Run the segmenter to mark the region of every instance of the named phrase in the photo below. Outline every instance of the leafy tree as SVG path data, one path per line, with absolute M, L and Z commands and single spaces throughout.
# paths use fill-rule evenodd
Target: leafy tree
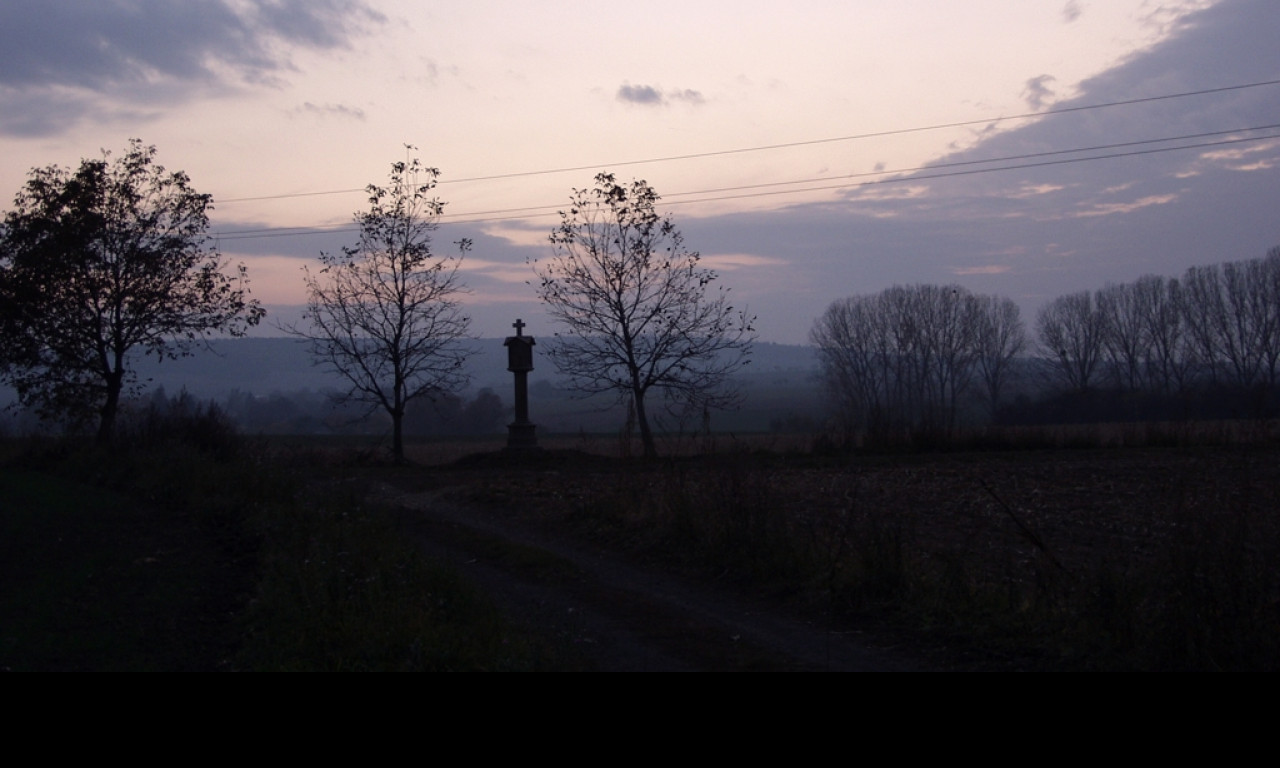
M 248 298 L 246 269 L 240 264 L 229 275 L 217 250 L 207 245 L 208 212 L 212 206 L 211 196 L 194 192 L 185 173 L 169 172 L 155 162 L 156 149 L 133 139 L 123 157 L 83 160 L 76 171 L 53 166 L 33 170 L 5 218 L 0 237 L 0 376 L 17 390 L 20 400 L 43 416 L 81 423 L 97 411 L 99 441 L 111 440 L 121 395 L 134 379 L 128 354 L 137 351 L 167 359 L 190 353 L 197 342 L 216 332 L 239 336 L 262 319 L 265 310 Z
M 569 210 L 561 212 L 561 223 L 550 236 L 555 255 L 544 262 L 533 261 L 540 296 L 552 317 L 565 327 L 547 353 L 561 372 L 570 378 L 572 388 L 585 395 L 614 392 L 620 400 L 630 398 L 647 457 L 657 456 L 645 397 L 652 389 L 661 391 L 677 404 L 704 410 L 730 405 L 737 397 L 726 379 L 748 361 L 755 319 L 728 304 L 727 289 L 711 290 L 717 273 L 701 267 L 699 253 L 686 249 L 682 237 L 669 218 L 661 218 L 654 209 L 659 196 L 644 180 L 620 185 L 612 174 L 600 173 L 593 189 L 575 190 Z
M 321 254 L 324 267 L 314 274 L 308 268 L 304 278 L 309 296 L 303 327 L 292 326 L 284 329 L 309 341 L 314 360 L 344 377 L 350 386 L 343 399 L 367 405 L 370 412 L 382 409 L 392 420 L 394 459 L 404 462 L 403 422 L 407 404 L 424 397 L 428 399 L 463 388 L 468 381 L 462 367 L 470 349 L 465 345 L 470 321 L 458 301 L 464 290 L 457 273 L 471 242 L 460 241 L 458 255 L 440 256 L 432 252 L 431 235 L 445 204 L 431 196 L 440 172 L 415 160 L 393 163 L 388 187 L 368 186 L 370 210 L 354 215 L 360 230 L 359 245 L 343 248 L 341 254 Z

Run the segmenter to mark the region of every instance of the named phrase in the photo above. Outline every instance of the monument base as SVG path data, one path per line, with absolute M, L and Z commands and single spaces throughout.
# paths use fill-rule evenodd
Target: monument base
M 508 425 L 508 437 L 507 450 L 525 450 L 537 448 L 536 425 L 529 422 L 516 422 Z

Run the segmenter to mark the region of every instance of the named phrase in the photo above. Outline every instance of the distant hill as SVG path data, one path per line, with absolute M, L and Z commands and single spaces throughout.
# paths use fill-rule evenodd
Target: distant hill
M 290 338 L 218 339 L 189 357 L 172 360 L 141 359 L 135 364 L 142 395 L 162 389 L 170 397 L 184 390 L 199 399 L 225 402 L 232 393 L 262 399 L 277 395 L 298 400 L 296 393 L 319 393 L 345 389 L 343 379 L 313 364 L 305 342 Z M 741 409 L 713 416 L 714 430 L 763 431 L 785 424 L 793 428 L 819 419 L 820 400 L 815 349 L 802 346 L 759 343 L 753 347 L 752 361 L 736 379 L 745 397 Z M 619 428 L 626 413 L 610 396 L 583 400 L 573 398 L 540 346 L 535 346 L 535 369 L 530 376 L 532 419 L 550 431 L 599 431 Z M 488 387 L 509 407 L 512 400 L 512 376 L 506 369 L 506 352 L 501 337 L 473 341 L 474 352 L 465 366 L 471 375 L 471 388 L 460 395 L 469 398 Z M 12 392 L 0 390 L 0 401 L 13 401 Z
M 218 398 L 235 389 L 259 395 L 299 390 L 323 391 L 343 387 L 340 377 L 312 364 L 305 342 L 289 338 L 214 339 L 209 349 L 181 359 L 160 361 L 150 358 L 138 361 L 137 370 L 140 381 L 150 382 L 148 388 L 162 386 L 170 393 L 183 389 L 200 398 Z M 818 372 L 816 350 L 805 346 L 758 343 L 753 348 L 752 363 L 741 373 L 744 380 L 775 377 L 780 374 L 799 376 Z M 473 390 L 488 387 L 505 396 L 512 385 L 511 374 L 506 371 L 506 352 L 501 338 L 474 340 L 475 354 L 470 357 L 466 367 L 471 375 Z M 532 384 L 544 379 L 557 387 L 561 379 L 552 365 L 535 345 L 535 369 L 529 378 Z

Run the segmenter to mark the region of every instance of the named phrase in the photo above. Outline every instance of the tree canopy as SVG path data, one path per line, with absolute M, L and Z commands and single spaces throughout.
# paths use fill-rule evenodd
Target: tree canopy
M 569 209 L 561 212 L 561 222 L 549 238 L 555 252 L 551 258 L 533 263 L 541 299 L 562 328 L 548 354 L 561 372 L 570 378 L 571 387 L 585 394 L 612 392 L 631 401 L 647 457 L 657 455 L 645 397 L 655 388 L 680 405 L 702 410 L 729 405 L 737 398 L 727 379 L 747 362 L 754 335 L 753 318 L 729 305 L 726 288 L 713 288 L 717 273 L 700 266 L 700 253 L 688 249 L 671 219 L 658 216 L 656 191 L 642 180 L 620 185 L 612 174 L 600 173 L 591 189 L 574 191 Z
M 110 440 L 122 392 L 133 382 L 128 354 L 137 351 L 166 358 L 190 353 L 195 343 L 216 332 L 239 336 L 261 320 L 265 311 L 249 297 L 245 266 L 237 265 L 228 275 L 224 261 L 206 238 L 211 196 L 195 192 L 184 172 L 169 172 L 155 162 L 156 149 L 133 139 L 122 157 L 84 160 L 75 171 L 55 166 L 35 169 L 7 212 L 0 233 L 0 376 L 16 389 L 21 401 L 46 417 L 81 423 L 97 412 L 99 440 Z

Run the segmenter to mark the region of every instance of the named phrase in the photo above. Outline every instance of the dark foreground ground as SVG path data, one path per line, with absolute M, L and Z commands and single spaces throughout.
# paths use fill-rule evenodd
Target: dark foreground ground
M 491 455 L 383 483 L 379 491 L 424 541 L 453 550 L 455 562 L 499 595 L 512 614 L 570 639 L 601 667 L 622 669 L 1250 669 L 1274 667 L 1280 627 L 1280 454 L 1270 448 L 1218 448 L 1069 450 L 884 457 L 826 457 L 743 453 L 646 465 L 565 452 L 523 462 Z
M 487 452 L 444 465 L 397 467 L 354 462 L 339 451 L 273 457 L 287 465 L 296 488 L 265 517 L 260 499 L 280 492 L 255 489 L 211 507 L 198 501 L 218 496 L 216 477 L 201 494 L 176 494 L 161 482 L 68 481 L 45 467 L 0 470 L 3 528 L 0 553 L 0 668 L 19 670 L 451 669 L 678 670 L 849 670 L 1272 669 L 1280 656 L 1280 451 L 1258 448 L 1103 449 L 856 457 L 742 452 L 648 463 L 563 449 L 527 459 Z M 355 540 L 310 527 L 322 516 L 338 530 L 356 518 L 384 526 L 396 546 L 449 566 L 497 607 L 496 628 L 423 640 L 455 592 L 355 567 Z M 454 646 L 444 657 L 422 647 L 439 641 Z M 411 592 L 391 610 L 385 593 Z M 404 559 L 385 559 L 384 570 L 403 571 Z M 294 584 L 320 577 L 311 592 Z
M 447 488 L 425 491 L 389 484 L 381 487 L 384 502 L 399 509 L 405 529 L 434 557 L 452 564 L 496 601 L 506 617 L 519 629 L 555 643 L 567 669 L 619 671 L 898 671 L 928 668 L 931 662 L 896 647 L 888 634 L 873 639 L 850 623 L 797 610 L 786 599 L 740 588 L 710 572 L 687 571 L 597 542 L 562 535 L 544 520 L 462 500 L 475 489 Z

